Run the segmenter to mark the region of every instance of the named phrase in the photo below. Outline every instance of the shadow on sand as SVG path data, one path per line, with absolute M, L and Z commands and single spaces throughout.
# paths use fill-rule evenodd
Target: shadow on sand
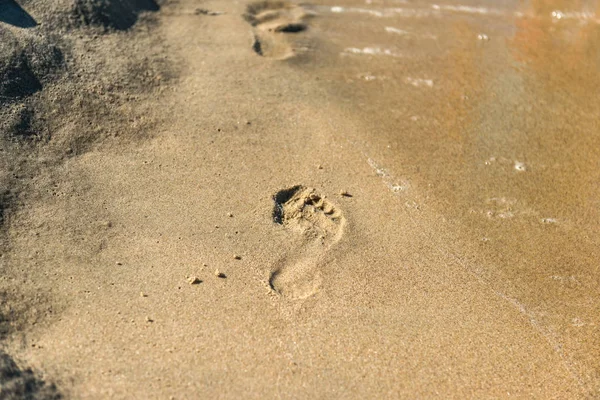
M 74 5 L 74 13 L 77 21 L 86 25 L 92 25 L 104 27 L 105 29 L 126 30 L 132 27 L 137 21 L 140 13 L 147 11 L 157 11 L 161 8 L 155 0 L 105 0 L 101 1 L 89 0 L 75 0 Z
M 11 25 L 22 28 L 29 28 L 37 26 L 37 22 L 17 3 L 13 0 L 0 0 L 0 23 L 4 22 Z

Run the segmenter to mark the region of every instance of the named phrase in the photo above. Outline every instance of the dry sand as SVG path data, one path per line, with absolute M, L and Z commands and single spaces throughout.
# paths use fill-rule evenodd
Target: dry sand
M 0 65 L 3 122 L 2 130 L 3 238 L 0 289 L 2 295 L 0 391 L 5 397 L 68 398 L 592 398 L 600 396 L 599 155 L 597 77 L 600 25 L 590 4 L 487 2 L 457 4 L 321 1 L 311 5 L 180 0 L 157 4 L 149 0 L 113 2 L 119 6 L 98 11 L 91 1 L 29 2 L 20 3 L 40 25 L 29 28 L 0 21 L 0 35 L 15 37 L 10 60 Z M 30 68 L 13 87 L 9 73 L 20 61 Z

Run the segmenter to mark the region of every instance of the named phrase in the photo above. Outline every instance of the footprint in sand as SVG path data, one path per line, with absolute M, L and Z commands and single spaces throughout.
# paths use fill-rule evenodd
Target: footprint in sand
M 340 210 L 312 188 L 301 186 L 295 186 L 291 188 L 279 191 L 274 197 L 275 205 L 273 213 L 274 222 L 281 225 L 298 235 L 302 242 L 301 246 L 281 260 L 272 271 L 269 280 L 269 284 L 272 290 L 285 297 L 296 299 L 307 298 L 317 291 L 321 281 L 319 268 L 328 250 L 341 239 L 345 223 L 345 219 Z
M 248 4 L 244 19 L 254 27 L 254 40 L 253 49 L 258 55 L 282 60 L 290 58 L 296 55 L 303 46 L 296 46 L 299 44 L 298 37 L 291 38 L 290 34 L 297 34 L 306 31 L 308 27 L 307 20 L 314 14 L 299 6 L 283 1 L 262 1 Z

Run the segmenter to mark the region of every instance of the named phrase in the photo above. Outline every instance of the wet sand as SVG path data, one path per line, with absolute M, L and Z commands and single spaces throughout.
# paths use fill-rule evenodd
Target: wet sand
M 41 314 L 34 324 L 25 322 L 4 340 L 4 348 L 24 366 L 30 366 L 68 398 L 594 398 L 600 394 L 600 316 L 598 253 L 600 140 L 596 131 L 599 27 L 595 2 L 502 2 L 443 3 L 383 1 L 325 1 L 303 6 L 290 3 L 247 4 L 215 1 L 201 3 L 181 0 L 163 5 L 154 22 L 122 34 L 122 40 L 133 42 L 145 34 L 159 39 L 177 77 L 153 93 L 124 102 L 129 122 L 110 121 L 113 133 L 77 155 L 37 171 L 21 205 L 10 215 L 3 290 L 20 289 L 23 302 Z

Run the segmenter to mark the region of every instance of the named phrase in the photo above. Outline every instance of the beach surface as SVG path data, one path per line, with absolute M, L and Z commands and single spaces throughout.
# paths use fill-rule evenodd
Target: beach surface
M 0 11 L 0 37 L 15 36 L 33 75 L 19 74 L 19 86 L 0 85 L 4 111 L 18 122 L 2 124 L 2 231 L 0 336 L 3 356 L 1 390 L 15 398 L 28 389 L 33 398 L 115 399 L 363 398 L 597 398 L 600 394 L 600 142 L 597 120 L 600 113 L 600 20 L 597 1 L 482 1 L 319 0 L 314 3 L 175 0 L 160 3 L 138 0 L 132 14 L 91 13 L 83 6 L 72 11 L 65 0 L 52 6 L 24 1 L 11 13 Z M 33 45 L 55 34 L 61 55 L 39 64 Z M 44 17 L 58 24 L 62 4 L 70 13 L 62 29 L 44 26 Z M 17 57 L 0 66 L 6 80 Z

